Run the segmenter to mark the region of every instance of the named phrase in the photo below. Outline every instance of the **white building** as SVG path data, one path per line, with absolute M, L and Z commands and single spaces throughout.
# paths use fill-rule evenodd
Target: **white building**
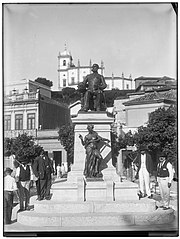
M 58 81 L 56 84 L 55 82 L 53 83 L 55 90 L 62 90 L 62 88 L 68 87 L 72 87 L 77 88 L 78 83 L 83 81 L 83 80 L 86 75 L 91 73 L 91 68 L 92 66 L 91 59 L 88 66 L 80 66 L 80 62 L 78 59 L 78 64 L 76 67 L 73 63 L 73 59 L 70 52 L 68 51 L 67 50 L 65 46 L 65 50 L 61 53 L 59 51 L 58 60 Z M 101 75 L 102 73 L 102 76 L 104 72 L 104 68 L 103 63 L 101 60 L 101 65 L 99 69 Z
M 51 91 L 50 87 L 44 85 L 33 81 L 25 79 L 16 84 L 5 85 L 4 92 L 4 137 L 11 138 L 17 137 L 20 134 L 26 133 L 27 135 L 31 136 L 35 139 L 37 143 L 41 145 L 44 149 L 54 161 L 55 165 L 67 162 L 67 154 L 63 147 L 60 143 L 58 139 L 58 128 L 66 123 L 70 122 L 70 118 L 69 109 L 60 103 L 52 99 L 51 98 Z M 12 166 L 11 158 L 6 158 L 4 162 L 5 167 Z
M 123 72 L 121 77 L 117 76 L 113 76 L 115 75 L 113 73 L 111 77 L 105 77 L 105 79 L 107 86 L 106 90 L 116 89 L 123 90 L 129 90 L 134 89 L 134 86 L 133 81 L 131 76 L 130 74 L 129 78 L 124 77 L 124 73 Z
M 68 51 L 66 47 L 65 46 L 65 50 L 61 53 L 59 51 L 58 60 L 58 80 L 57 82 L 53 82 L 53 90 L 58 91 L 56 90 L 61 90 L 66 87 L 72 87 L 77 88 L 78 83 L 83 81 L 86 75 L 92 73 L 91 69 L 92 65 L 93 64 L 97 62 L 92 63 L 90 59 L 89 65 L 85 66 L 81 66 L 80 64 L 80 60 L 78 60 L 78 62 L 77 66 L 74 65 L 72 56 L 70 52 Z M 107 86 L 106 90 L 110 90 L 116 88 L 122 90 L 127 90 L 134 89 L 134 83 L 131 76 L 130 74 L 129 78 L 124 77 L 124 76 L 123 72 L 121 77 L 118 77 L 113 75 L 110 77 L 104 76 L 104 68 L 105 69 L 103 61 L 102 60 L 99 66 L 99 74 L 103 75 L 105 79 Z

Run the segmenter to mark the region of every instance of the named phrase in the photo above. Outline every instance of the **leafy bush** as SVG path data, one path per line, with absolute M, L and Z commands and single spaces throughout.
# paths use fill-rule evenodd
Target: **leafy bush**
M 58 139 L 63 146 L 64 148 L 67 152 L 67 159 L 68 165 L 75 163 L 73 162 L 74 156 L 74 126 L 69 124 L 70 125 L 64 125 L 61 127 L 60 127 L 58 132 L 59 136 Z
M 28 136 L 25 132 L 25 134 L 22 134 L 15 138 L 9 139 L 10 138 L 5 138 L 5 152 L 8 152 L 10 156 L 11 155 L 14 154 L 16 158 L 19 162 L 23 162 L 24 161 L 28 163 L 32 161 L 35 157 L 39 156 L 42 149 L 42 147 L 36 144 L 35 143 L 32 136 Z
M 44 85 L 51 87 L 53 86 L 53 82 L 46 79 L 47 78 L 37 77 L 39 78 L 35 79 L 35 82 L 37 82 Z

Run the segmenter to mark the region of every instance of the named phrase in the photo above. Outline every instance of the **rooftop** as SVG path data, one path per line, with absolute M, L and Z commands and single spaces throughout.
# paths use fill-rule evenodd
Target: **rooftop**
M 141 76 L 139 77 L 134 79 L 135 81 L 138 80 L 146 80 L 147 81 L 148 80 L 153 81 L 157 81 L 161 80 L 166 81 L 166 80 L 175 81 L 175 80 L 176 79 L 165 76 L 161 77 L 147 77 Z
M 170 101 L 175 102 L 176 100 L 176 90 L 172 89 L 171 90 L 164 92 L 159 92 L 155 91 L 152 93 L 145 93 L 145 95 L 128 101 L 123 104 L 125 105 L 131 105 L 142 104 L 146 104 L 162 101 Z

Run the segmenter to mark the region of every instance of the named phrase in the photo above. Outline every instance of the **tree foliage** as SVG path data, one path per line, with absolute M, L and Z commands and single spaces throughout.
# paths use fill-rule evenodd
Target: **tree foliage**
M 141 144 L 145 146 L 153 153 L 156 158 L 160 152 L 164 152 L 167 156 L 169 161 L 174 162 L 177 160 L 177 111 L 176 106 L 171 106 L 167 109 L 163 108 L 160 108 L 156 110 L 150 114 L 149 121 L 147 127 L 142 127 L 142 126 L 138 128 L 138 132 L 134 135 L 135 144 L 136 144 L 138 148 Z
M 25 132 L 25 134 L 22 134 L 15 138 L 9 139 L 10 138 L 5 138 L 5 147 L 4 145 L 5 152 L 8 152 L 10 156 L 11 155 L 14 154 L 16 158 L 19 162 L 23 162 L 24 161 L 28 163 L 32 161 L 35 157 L 39 156 L 42 149 L 42 147 L 36 144 L 35 143 L 32 136 L 28 136 Z
M 44 85 L 51 87 L 53 86 L 53 82 L 48 80 L 47 79 L 42 77 L 37 77 L 39 78 L 35 79 L 35 82 L 37 82 Z
M 10 156 L 11 154 L 11 148 L 12 142 L 13 142 L 11 138 L 4 138 L 4 155 L 6 156 Z
M 114 89 L 110 90 L 106 90 L 104 91 L 105 95 L 105 96 L 107 107 L 113 107 L 114 103 L 114 100 L 118 98 L 118 97 L 122 98 L 126 97 L 127 93 L 131 93 L 135 91 L 133 90 L 125 90 Z
M 62 91 L 62 95 L 65 96 L 70 96 L 74 94 L 76 90 L 74 89 L 76 88 L 67 87 L 65 88 L 63 88 Z
M 118 136 L 116 132 L 111 132 L 111 137 L 112 153 L 112 158 L 113 164 L 115 167 L 117 160 L 117 156 L 119 155 L 119 151 L 122 149 L 126 149 L 128 145 L 129 146 L 133 146 L 134 144 L 134 140 L 133 135 L 131 131 L 127 132 L 129 133 L 120 134 L 118 138 Z
M 71 87 L 65 87 L 67 88 L 63 88 L 62 91 L 51 92 L 53 93 L 51 95 L 54 100 L 58 101 L 67 105 L 73 104 L 75 102 L 79 100 L 80 100 L 81 96 L 80 98 L 80 93 L 78 91 Z
M 85 91 L 82 84 L 81 85 L 82 81 L 78 86 L 78 88 L 77 90 L 71 87 L 67 87 L 62 89 L 62 91 L 56 92 L 52 92 L 52 98 L 60 102 L 68 104 L 68 105 L 73 103 L 81 99 L 81 97 L 80 93 L 85 93 L 86 89 Z M 122 98 L 126 97 L 127 93 L 133 92 L 135 90 L 122 90 L 115 89 L 111 90 L 106 90 L 104 91 L 105 95 L 105 99 L 106 101 L 107 107 L 112 107 L 114 103 L 114 100 L 118 97 L 122 97 Z
M 73 164 L 74 154 L 74 126 L 69 124 L 70 125 L 64 125 L 61 127 L 60 127 L 58 132 L 59 136 L 58 139 L 63 146 L 64 148 L 67 152 L 67 159 L 68 165 Z

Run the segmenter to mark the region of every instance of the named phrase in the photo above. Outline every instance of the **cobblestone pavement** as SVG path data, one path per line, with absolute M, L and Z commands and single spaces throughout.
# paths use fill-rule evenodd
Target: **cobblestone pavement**
M 43 232 L 49 232 L 47 231 L 56 232 L 63 232 L 74 231 L 78 232 L 83 231 L 109 231 L 118 233 L 119 232 L 126 232 L 124 231 L 133 232 L 133 231 L 140 232 L 145 232 L 145 231 L 149 232 L 149 235 L 153 236 L 157 234 L 160 235 L 165 235 L 162 233 L 169 233 L 170 235 L 174 233 L 176 235 L 179 228 L 179 211 L 178 192 L 178 185 L 175 181 L 172 184 L 170 200 L 170 207 L 174 209 L 175 211 L 175 219 L 173 223 L 160 225 L 137 226 L 105 227 L 91 227 L 93 228 L 81 227 L 72 228 L 70 227 L 61 229 L 59 228 L 54 227 L 52 228 L 48 227 L 38 228 L 40 227 L 25 226 L 17 222 L 17 212 L 19 208 L 19 204 L 17 202 L 15 205 L 13 209 L 12 218 L 12 224 L 10 225 L 4 225 L 4 232 L 38 232 L 36 231 Z M 36 190 L 35 188 L 31 188 L 31 196 L 30 203 L 33 209 L 34 200 L 35 201 L 36 199 Z M 155 200 L 158 207 L 160 204 L 160 195 L 158 189 L 157 189 L 155 193 L 153 195 L 153 200 Z

